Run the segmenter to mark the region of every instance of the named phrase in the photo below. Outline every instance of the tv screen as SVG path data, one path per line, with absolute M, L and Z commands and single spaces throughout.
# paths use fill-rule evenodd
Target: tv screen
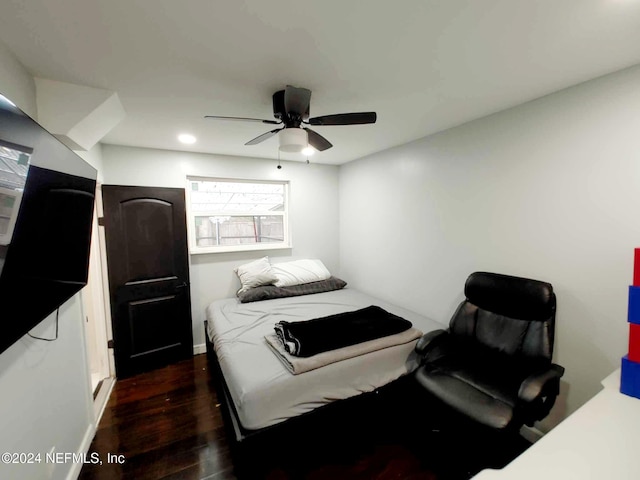
M 87 283 L 91 231 L 97 171 L 0 94 L 0 353 L 4 351 L 76 293 Z

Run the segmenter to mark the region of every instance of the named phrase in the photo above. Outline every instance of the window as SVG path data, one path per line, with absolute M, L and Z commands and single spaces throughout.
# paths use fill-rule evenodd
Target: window
M 290 248 L 288 221 L 288 182 L 278 181 L 253 181 L 192 177 L 188 177 L 189 233 L 190 253 L 203 253 Z

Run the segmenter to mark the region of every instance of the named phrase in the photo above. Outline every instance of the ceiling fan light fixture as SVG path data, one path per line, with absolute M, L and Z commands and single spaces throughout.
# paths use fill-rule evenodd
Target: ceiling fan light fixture
M 288 152 L 300 153 L 303 149 L 308 147 L 308 138 L 306 130 L 299 128 L 285 128 L 280 131 L 279 136 L 279 151 Z
M 313 155 L 315 153 L 315 149 L 314 148 L 310 146 L 305 146 L 301 151 L 302 154 L 308 157 L 309 156 Z

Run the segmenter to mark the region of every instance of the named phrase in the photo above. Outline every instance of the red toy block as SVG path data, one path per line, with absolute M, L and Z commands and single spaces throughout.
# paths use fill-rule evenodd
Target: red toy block
M 640 362 L 640 325 L 631 323 L 629 325 L 629 342 L 628 359 L 634 362 Z
M 634 264 L 633 281 L 633 285 L 636 286 L 640 286 L 640 248 L 635 248 L 634 251 Z

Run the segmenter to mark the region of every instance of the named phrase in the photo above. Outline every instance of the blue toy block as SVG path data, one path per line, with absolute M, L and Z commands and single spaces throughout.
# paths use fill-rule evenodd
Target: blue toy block
M 640 286 L 629 286 L 628 309 L 628 322 L 635 324 L 640 324 Z
M 634 362 L 628 359 L 628 356 L 622 357 L 621 372 L 621 379 L 620 392 L 629 396 L 640 398 L 640 362 Z

